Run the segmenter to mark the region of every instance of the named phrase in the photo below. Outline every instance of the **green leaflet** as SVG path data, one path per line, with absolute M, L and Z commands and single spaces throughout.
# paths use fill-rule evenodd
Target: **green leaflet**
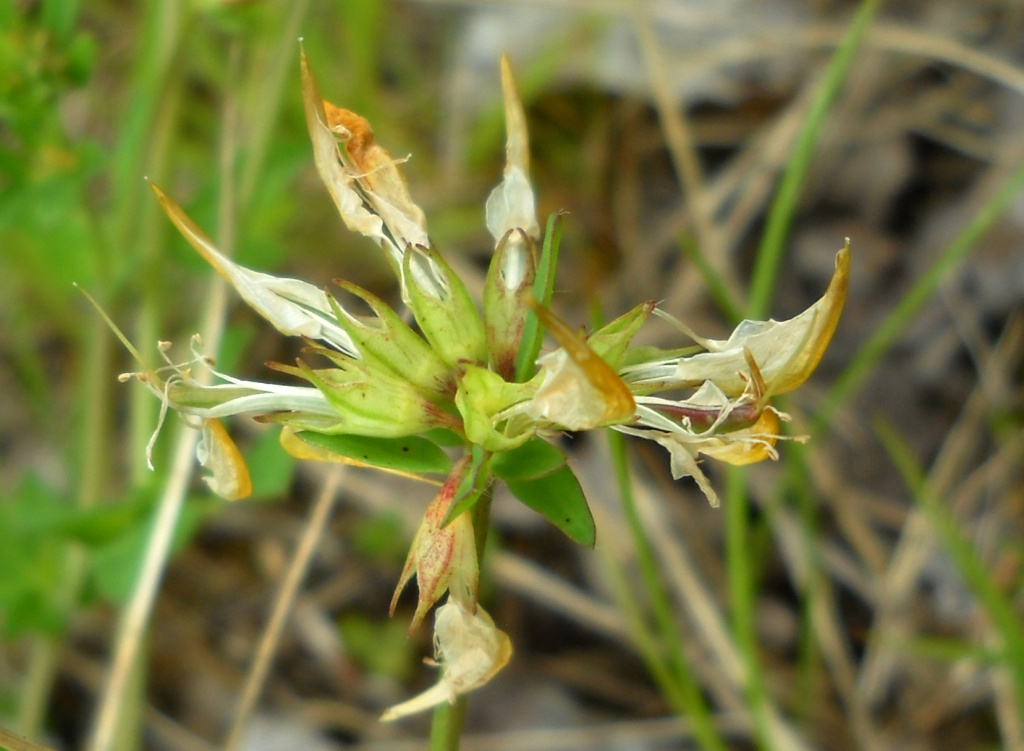
M 360 436 L 348 434 L 329 435 L 308 431 L 299 431 L 294 434 L 301 441 L 315 448 L 327 451 L 358 463 L 385 469 L 415 474 L 430 473 L 446 475 L 451 471 L 452 463 L 447 454 L 436 444 L 424 438 L 413 436 L 398 438 L 387 438 Z
M 593 519 L 585 497 L 578 481 L 568 465 L 562 465 L 558 469 L 543 475 L 528 479 L 506 481 L 508 488 L 522 503 L 541 514 L 576 543 L 589 547 L 595 545 L 596 531 Z
M 536 435 L 521 446 L 495 455 L 491 465 L 492 472 L 499 478 L 507 482 L 530 480 L 552 472 L 565 465 L 567 459 L 563 451 Z

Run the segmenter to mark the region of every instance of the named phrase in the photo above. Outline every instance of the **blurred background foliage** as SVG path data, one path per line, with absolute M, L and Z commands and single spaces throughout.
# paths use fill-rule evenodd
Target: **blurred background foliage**
M 15 0 L 0 4 L 0 321 L 0 724 L 66 748 L 84 748 L 121 604 L 129 597 L 179 425 L 171 420 L 155 445 L 155 473 L 144 462 L 160 404 L 142 388 L 117 383 L 116 374 L 136 367 L 74 285 L 89 292 L 153 364 L 157 339 L 170 339 L 180 361 L 210 293 L 209 271 L 165 221 L 144 180 L 156 182 L 244 265 L 325 284 L 340 276 L 394 299 L 395 285 L 377 250 L 344 230 L 313 169 L 298 85 L 299 37 L 328 99 L 365 115 L 393 156 L 413 155 L 403 167 L 437 244 L 469 278 L 478 278 L 489 254 L 482 203 L 504 164 L 497 58 L 510 51 L 528 112 L 541 214 L 569 209 L 555 307 L 578 324 L 652 298 L 703 333 L 722 334 L 729 309 L 722 301 L 747 289 L 776 186 L 814 90 L 859 3 L 821 0 L 790 2 L 541 3 L 216 0 Z M 1024 204 L 1018 199 L 1024 15 L 1016 2 L 892 1 L 882 9 L 822 131 L 797 204 L 772 314 L 786 318 L 819 295 L 843 236 L 852 236 L 855 268 L 846 318 L 814 384 L 790 406 L 799 425 L 823 429 L 806 451 L 784 445 L 782 462 L 722 480 L 752 499 L 742 536 L 752 576 L 737 580 L 727 521 L 685 485 L 668 482 L 664 457 L 641 450 L 630 460 L 637 492 L 664 504 L 651 533 L 685 654 L 726 748 L 787 747 L 751 726 L 750 706 L 777 704 L 811 748 L 1024 748 L 1019 624 L 1022 594 L 1021 392 Z M 677 708 L 642 656 L 655 595 L 624 596 L 644 564 L 627 538 L 607 446 L 574 441 L 573 458 L 599 511 L 599 552 L 575 551 L 527 517 L 496 507 L 499 544 L 487 593 L 518 651 L 508 678 L 488 689 L 469 725 L 503 748 L 684 748 L 693 728 L 669 715 Z M 142 671 L 125 702 L 138 708 L 122 747 L 217 748 L 270 601 L 322 475 L 294 465 L 269 432 L 234 424 L 254 476 L 254 499 L 228 508 L 192 483 Z M 383 617 L 408 536 L 429 493 L 353 471 L 268 684 L 265 714 L 293 731 L 278 747 L 406 747 L 423 729 L 377 726 L 376 712 L 429 677 L 416 663 L 429 646 Z M 263 363 L 297 355 L 245 309 L 233 303 L 217 360 L 222 371 L 269 379 Z M 694 614 L 672 550 L 681 551 L 725 620 L 749 598 L 751 623 L 733 623 L 724 637 Z M 761 698 L 722 665 L 721 637 L 742 645 Z M 536 726 L 568 729 L 567 734 L 523 740 L 514 731 Z M 697 159 L 696 183 L 680 158 L 680 132 Z M 671 652 L 671 639 L 661 632 L 651 653 Z M 648 22 L 661 52 L 639 41 Z

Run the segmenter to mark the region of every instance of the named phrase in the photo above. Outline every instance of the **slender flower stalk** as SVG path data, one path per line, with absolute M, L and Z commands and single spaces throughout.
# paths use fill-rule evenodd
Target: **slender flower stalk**
M 656 442 L 669 452 L 673 477 L 692 477 L 714 506 L 719 500 L 700 463 L 705 458 L 738 465 L 777 458 L 780 421 L 788 418 L 771 405 L 772 396 L 797 388 L 815 369 L 835 329 L 845 299 L 849 269 L 849 244 L 837 254 L 835 272 L 821 300 L 789 321 L 742 321 L 726 340 L 705 339 L 646 301 L 594 332 L 579 332 L 554 315 L 539 281 L 541 234 L 530 176 L 526 118 L 506 59 L 501 67 L 507 130 L 506 165 L 502 179 L 485 201 L 485 222 L 495 244 L 480 307 L 430 239 L 424 214 L 413 201 L 397 161 L 378 142 L 365 118 L 323 100 L 304 54 L 301 58 L 302 96 L 316 167 L 345 224 L 380 247 L 399 281 L 403 301 L 416 321 L 416 332 L 399 313 L 371 293 L 343 280 L 337 284 L 367 305 L 372 315 L 354 315 L 321 286 L 248 269 L 225 257 L 172 199 L 153 185 L 158 200 L 178 230 L 251 307 L 284 335 L 301 337 L 309 344 L 295 364 L 272 364 L 272 368 L 307 385 L 265 383 L 218 373 L 194 339 L 192 360 L 175 366 L 159 346 L 166 366 L 131 374 L 159 396 L 165 412 L 173 410 L 203 432 L 199 460 L 208 468 L 210 489 L 231 500 L 245 496 L 251 487 L 242 457 L 219 419 L 244 414 L 282 425 L 282 447 L 299 458 L 347 462 L 426 479 L 444 477 L 417 530 L 390 607 L 395 613 L 403 587 L 415 576 L 419 595 L 409 631 L 415 630 L 445 593 L 448 599 L 434 611 L 434 650 L 441 677 L 433 688 L 384 712 L 389 721 L 444 703 L 487 683 L 510 660 L 512 643 L 477 602 L 479 522 L 474 532 L 474 507 L 497 480 L 580 544 L 593 545 L 595 532 L 587 501 L 562 451 L 546 439 L 563 432 L 607 428 Z M 515 378 L 528 321 L 538 321 L 559 345 L 541 357 L 525 380 Z M 674 322 L 687 340 L 672 350 L 632 346 L 633 337 L 654 315 Z M 192 375 L 198 367 L 212 370 L 218 383 L 206 386 Z

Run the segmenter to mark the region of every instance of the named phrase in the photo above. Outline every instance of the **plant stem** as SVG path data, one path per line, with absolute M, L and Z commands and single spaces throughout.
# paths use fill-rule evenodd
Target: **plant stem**
M 695 734 L 702 748 L 717 751 L 723 751 L 726 747 L 711 721 L 709 708 L 686 658 L 680 639 L 680 634 L 653 550 L 644 532 L 642 522 L 633 496 L 624 439 L 618 432 L 606 431 L 607 433 L 624 510 L 633 540 L 641 571 L 662 644 L 667 656 L 660 655 L 652 639 L 644 639 L 639 645 L 649 669 L 676 713 L 689 718 L 693 724 Z M 631 608 L 636 614 L 637 625 L 643 627 L 638 608 Z
M 468 697 L 460 695 L 453 704 L 442 703 L 434 708 L 429 743 L 429 751 L 456 751 L 459 747 Z M 471 510 L 478 564 L 481 570 L 490 526 L 489 522 L 491 505 L 493 500 L 494 481 L 492 478 Z

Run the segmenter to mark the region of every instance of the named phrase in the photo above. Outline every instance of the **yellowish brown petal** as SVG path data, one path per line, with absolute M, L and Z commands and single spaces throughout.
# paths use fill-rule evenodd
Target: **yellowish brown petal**
M 251 479 L 243 458 L 237 447 L 219 420 L 208 417 L 203 423 L 202 438 L 197 448 L 197 455 L 201 465 L 212 472 L 203 478 L 214 493 L 230 501 L 238 500 L 249 496 L 252 491 Z
M 426 219 L 422 210 L 411 200 L 406 182 L 398 166 L 399 160 L 394 159 L 389 152 L 378 144 L 367 119 L 346 109 L 336 106 L 325 100 L 323 104 L 328 126 L 333 133 L 341 138 L 345 150 L 352 162 L 355 172 L 353 176 L 362 188 L 371 208 L 379 215 L 400 245 L 428 245 Z
M 732 465 L 746 465 L 778 457 L 774 447 L 778 439 L 779 421 L 777 413 L 771 409 L 764 409 L 757 422 L 748 428 L 723 434 L 707 441 L 695 444 L 699 453 Z
M 729 397 L 742 394 L 747 384 L 741 374 L 748 370 L 748 352 L 758 367 L 770 394 L 785 393 L 802 384 L 816 368 L 837 326 L 847 293 L 850 261 L 849 241 L 837 255 L 834 274 L 824 295 L 812 306 L 794 318 L 784 321 L 742 321 L 727 341 L 700 340 L 710 351 L 679 360 L 673 376 L 664 384 L 669 387 L 695 386 L 707 381 L 714 381 Z
M 529 412 L 533 417 L 544 419 L 570 430 L 585 430 L 626 421 L 632 417 L 636 407 L 634 398 L 627 384 L 586 343 L 579 334 L 550 311 L 536 304 L 534 309 L 542 323 L 563 348 L 541 359 L 546 373 L 544 380 L 530 403 Z

